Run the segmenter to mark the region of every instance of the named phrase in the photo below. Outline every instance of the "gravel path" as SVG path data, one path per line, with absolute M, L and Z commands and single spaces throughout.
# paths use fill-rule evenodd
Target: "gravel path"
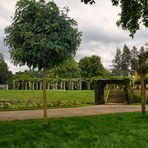
M 90 106 L 75 108 L 70 108 L 52 109 L 48 109 L 48 117 L 50 118 L 57 117 L 61 117 L 78 116 L 97 115 L 102 114 L 118 113 L 121 112 L 134 112 L 141 111 L 141 106 L 122 105 L 121 105 L 93 105 L 95 106 Z M 31 119 L 36 119 L 43 118 L 43 110 L 28 110 L 26 111 L 6 111 L 0 112 L 0 121 L 20 120 Z

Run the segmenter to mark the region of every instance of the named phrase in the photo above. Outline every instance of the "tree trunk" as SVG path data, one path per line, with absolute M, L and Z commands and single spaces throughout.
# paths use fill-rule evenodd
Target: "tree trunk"
M 141 84 L 141 96 L 142 110 L 142 114 L 145 115 L 145 94 L 144 81 L 144 75 L 141 74 L 140 76 Z
M 47 70 L 45 67 L 43 70 L 43 103 L 44 115 L 44 119 L 46 123 L 47 121 L 47 105 L 46 92 L 46 82 Z

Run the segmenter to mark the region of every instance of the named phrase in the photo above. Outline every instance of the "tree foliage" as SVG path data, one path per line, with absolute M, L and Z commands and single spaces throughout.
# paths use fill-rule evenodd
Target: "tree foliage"
M 22 80 L 29 80 L 33 77 L 27 72 L 29 71 L 26 71 L 22 72 L 16 72 L 14 76 L 13 75 L 13 79 Z
M 145 25 L 143 26 L 148 27 L 148 1 L 146 0 L 129 0 L 131 1 L 127 0 L 112 0 L 113 5 L 118 6 L 122 7 L 121 8 L 120 19 L 117 23 L 117 25 L 122 27 L 122 29 L 127 30 L 131 31 L 130 32 L 130 36 L 132 36 L 133 38 L 133 36 L 136 32 L 136 31 L 140 29 L 140 24 Z
M 135 52 L 137 52 L 135 48 L 137 47 L 133 47 L 133 48 L 134 49 L 130 50 L 127 45 L 124 45 L 122 52 L 119 48 L 117 48 L 115 57 L 114 58 L 112 62 L 113 64 L 112 75 L 117 76 L 130 76 L 131 72 L 131 61 L 133 57 L 134 59 L 137 53 Z
M 101 62 L 101 58 L 98 56 L 94 55 L 90 57 L 85 57 L 81 59 L 80 58 L 79 65 L 79 66 L 81 70 L 81 76 L 84 78 L 88 78 L 99 77 L 103 77 L 107 76 L 107 69 L 106 71 Z
M 81 2 L 84 2 L 85 4 L 89 4 L 87 3 L 91 4 L 95 3 L 95 0 L 81 0 Z
M 140 52 L 138 55 L 138 59 L 133 59 L 132 62 L 132 68 L 135 70 L 141 75 L 141 74 L 145 76 L 148 72 L 148 59 L 147 61 L 148 57 L 148 51 L 144 51 L 144 47 L 141 47 Z
M 8 67 L 4 60 L 4 58 L 1 58 L 0 61 L 0 84 L 4 84 L 8 83 L 9 80 L 12 76 L 12 72 L 8 70 Z M 1 57 L 3 57 L 3 56 L 0 52 Z
M 122 53 L 120 49 L 121 48 L 117 48 L 116 50 L 116 54 L 112 62 L 113 63 L 112 67 L 113 65 L 112 74 L 114 76 L 121 76 L 122 74 L 122 62 L 121 57 Z
M 76 50 L 80 43 L 80 38 L 81 34 L 76 27 L 77 25 L 76 20 L 72 19 L 67 16 L 67 9 L 59 10 L 59 9 L 54 2 L 43 3 L 32 0 L 21 0 L 17 2 L 15 14 L 13 18 L 13 23 L 5 29 L 6 36 L 5 40 L 5 44 L 9 47 L 12 61 L 16 65 L 23 65 L 27 64 L 30 67 L 36 68 L 37 66 L 39 69 L 46 68 L 51 68 L 59 64 L 65 60 L 65 59 L 70 58 L 75 55 Z
M 69 60 L 68 60 L 58 66 L 54 68 L 49 71 L 48 77 L 53 78 L 66 78 L 64 79 L 69 78 L 80 78 L 80 67 L 79 69 L 78 64 L 75 60 L 71 59 Z
M 133 48 L 131 50 L 131 59 L 137 59 L 138 57 L 138 51 L 136 47 L 134 45 Z
M 121 62 L 123 62 L 121 64 L 122 68 L 123 76 L 129 76 L 131 71 L 130 72 L 131 66 L 131 52 L 129 48 L 125 45 L 124 44 L 123 51 L 121 58 Z
M 130 31 L 130 36 L 133 37 L 136 32 L 136 31 L 140 29 L 140 26 L 141 24 L 144 25 L 147 29 L 148 25 L 148 0 L 112 0 L 112 4 L 115 6 L 120 6 L 121 8 L 120 18 L 118 22 L 117 20 L 117 25 L 122 27 L 123 30 L 127 30 Z M 93 0 L 81 0 L 81 2 L 85 2 L 83 3 L 87 4 L 89 3 L 92 4 L 96 2 Z

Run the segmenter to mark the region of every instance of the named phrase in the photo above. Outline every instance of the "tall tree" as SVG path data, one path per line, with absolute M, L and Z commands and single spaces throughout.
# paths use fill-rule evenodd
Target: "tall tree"
M 144 49 L 145 48 L 141 47 L 140 52 L 138 55 L 138 59 L 133 59 L 132 62 L 132 68 L 137 71 L 140 77 L 141 85 L 141 97 L 142 101 L 141 99 L 142 107 L 142 113 L 144 116 L 145 112 L 145 101 L 146 103 L 145 98 L 145 94 L 144 89 L 145 91 L 144 82 L 144 77 L 148 72 L 148 51 L 144 51 Z
M 114 58 L 112 62 L 113 63 L 112 67 L 113 65 L 112 74 L 112 75 L 117 76 L 121 76 L 122 74 L 122 61 L 121 57 L 122 53 L 120 49 L 118 48 L 117 48 L 115 57 Z
M 43 69 L 43 96 L 44 114 L 44 118 L 47 122 L 47 110 L 46 89 L 46 83 L 47 69 L 50 69 L 61 63 L 67 59 L 71 58 L 75 55 L 77 47 L 79 46 L 81 33 L 77 30 L 77 24 L 75 20 L 68 17 L 68 9 L 59 10 L 56 4 L 52 0 L 45 4 L 45 1 L 27 0 L 19 0 L 16 5 L 16 10 L 14 15 L 12 24 L 5 29 L 6 36 L 4 41 L 6 45 L 10 48 L 10 52 L 12 61 L 15 65 L 26 65 L 31 68 L 38 68 L 39 70 Z
M 120 18 L 118 22 L 117 23 L 118 26 L 121 26 L 123 30 L 126 30 L 130 31 L 130 36 L 132 36 L 132 38 L 138 29 L 139 31 L 141 24 L 147 28 L 148 28 L 148 0 L 112 0 L 112 4 L 115 6 L 120 6 L 121 8 Z M 91 4 L 95 3 L 95 0 L 81 0 L 81 2 L 84 2 L 86 4 Z
M 98 56 L 94 55 L 90 57 L 85 57 L 81 59 L 80 58 L 79 65 L 79 66 L 81 70 L 81 75 L 83 78 L 87 78 L 100 77 L 105 77 L 107 76 L 107 72 L 103 66 L 101 62 L 101 58 Z
M 129 75 L 131 71 L 130 72 L 131 64 L 131 53 L 129 48 L 125 45 L 124 44 L 123 51 L 121 58 L 122 64 L 121 62 L 122 68 L 123 76 L 129 76 Z
M 138 51 L 136 47 L 134 45 L 133 48 L 131 50 L 131 59 L 137 59 L 138 57 Z

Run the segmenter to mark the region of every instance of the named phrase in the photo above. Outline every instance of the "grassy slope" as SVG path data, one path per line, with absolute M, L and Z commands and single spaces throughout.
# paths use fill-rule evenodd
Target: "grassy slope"
M 65 118 L 49 119 L 49 123 L 47 128 L 43 127 L 43 122 L 40 120 L 17 121 L 13 122 L 0 122 L 0 147 L 3 148 L 44 148 L 48 147 L 57 148 L 82 148 L 80 147 L 88 148 L 92 148 L 90 147 L 97 148 L 147 148 L 148 146 L 148 116 L 144 117 L 141 117 L 140 113 L 121 113 L 123 114 L 102 115 L 98 116 Z
M 84 101 L 94 101 L 94 93 L 95 92 L 86 90 L 82 91 L 76 90 L 72 91 L 74 90 L 65 91 L 47 90 L 47 99 L 54 100 L 67 101 L 71 101 L 75 100 L 83 102 Z M 0 90 L 0 100 L 41 100 L 42 98 L 42 91 L 40 90 L 34 90 L 36 91 L 30 90 Z

